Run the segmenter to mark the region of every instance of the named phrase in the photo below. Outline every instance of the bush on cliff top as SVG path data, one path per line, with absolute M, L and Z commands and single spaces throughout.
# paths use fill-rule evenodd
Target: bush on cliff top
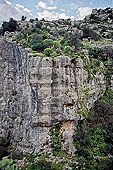
M 2 25 L 3 31 L 3 32 L 7 32 L 6 31 L 12 32 L 16 30 L 18 26 L 17 21 L 12 18 L 11 17 L 9 21 L 10 22 L 4 21 Z
M 50 57 L 53 53 L 53 49 L 49 48 L 46 48 L 44 51 L 45 56 L 46 56 Z

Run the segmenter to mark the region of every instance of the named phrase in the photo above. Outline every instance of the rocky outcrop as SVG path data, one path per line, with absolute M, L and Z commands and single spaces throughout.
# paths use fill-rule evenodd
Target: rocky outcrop
M 105 22 L 112 23 L 113 19 L 113 8 L 109 8 L 111 7 L 104 9 L 93 9 L 91 15 L 89 15 L 85 17 L 85 21 L 89 21 L 94 23 L 99 22 Z
M 96 73 L 94 80 L 88 80 L 88 72 L 84 69 L 83 65 L 83 61 L 81 59 L 77 59 L 73 65 L 71 62 L 71 58 L 67 56 L 59 56 L 54 58 L 44 57 L 29 57 L 26 51 L 14 43 L 10 43 L 2 39 L 0 41 L 0 65 L 1 63 L 0 72 L 0 137 L 10 134 L 11 141 L 15 148 L 21 152 L 27 153 L 50 152 L 52 151 L 52 137 L 50 132 L 52 127 L 54 127 L 58 124 L 62 125 L 61 126 L 60 133 L 62 136 L 62 150 L 66 150 L 69 154 L 73 154 L 75 150 L 73 143 L 73 134 L 76 129 L 77 122 L 82 116 L 82 111 L 90 109 L 94 102 L 102 95 L 103 95 L 106 89 L 104 77 L 103 73 Z

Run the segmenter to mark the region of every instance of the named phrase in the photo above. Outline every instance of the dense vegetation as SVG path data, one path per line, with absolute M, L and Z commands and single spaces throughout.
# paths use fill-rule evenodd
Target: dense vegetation
M 94 106 L 90 111 L 88 118 L 85 120 L 83 120 L 79 121 L 78 128 L 78 130 L 74 137 L 75 141 L 75 145 L 77 149 L 76 155 L 78 159 L 79 163 L 79 169 L 83 169 L 100 170 L 112 170 L 113 168 L 113 125 L 112 121 L 113 115 L 113 91 L 107 91 L 104 96 L 102 96 L 99 100 L 95 102 Z M 75 164 L 75 168 L 76 170 L 76 166 Z
M 72 33 L 65 33 L 63 37 L 62 34 L 61 33 L 57 32 L 57 34 L 52 32 L 51 30 L 46 30 L 42 28 L 42 25 L 40 21 L 38 21 L 34 28 L 29 28 L 25 30 L 23 30 L 16 35 L 13 40 L 15 40 L 25 47 L 28 48 L 28 47 L 31 48 L 31 53 L 40 53 L 45 55 L 46 56 L 50 56 L 67 55 L 74 55 L 76 49 L 80 46 L 79 35 L 77 33 L 73 35 Z M 56 37 L 60 34 L 61 34 L 61 36 L 58 38 Z M 55 34 L 57 35 L 54 35 Z

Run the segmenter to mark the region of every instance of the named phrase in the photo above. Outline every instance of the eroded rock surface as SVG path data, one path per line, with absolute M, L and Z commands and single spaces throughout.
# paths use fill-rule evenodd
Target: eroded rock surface
M 37 153 L 41 151 L 44 152 L 52 151 L 51 145 L 52 143 L 52 138 L 50 133 L 50 129 L 57 124 L 62 124 L 62 137 L 65 142 L 63 143 L 62 148 L 63 150 L 67 150 L 69 154 L 74 154 L 75 149 L 73 145 L 73 134 L 76 129 L 77 122 L 82 117 L 77 114 L 85 108 L 90 109 L 93 104 L 100 96 L 104 94 L 106 87 L 103 73 L 96 74 L 95 79 L 88 81 L 88 73 L 85 69 L 84 71 L 83 62 L 81 59 L 77 59 L 75 63 L 71 65 L 71 58 L 66 56 L 59 56 L 53 59 L 48 57 L 29 57 L 26 51 L 14 43 L 10 43 L 2 39 L 0 41 L 0 109 L 0 137 L 6 136 L 10 133 L 11 142 L 15 145 L 16 149 L 22 152 L 27 153 Z

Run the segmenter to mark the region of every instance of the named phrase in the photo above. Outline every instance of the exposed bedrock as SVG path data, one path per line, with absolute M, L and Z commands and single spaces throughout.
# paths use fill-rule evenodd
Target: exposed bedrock
M 62 133 L 63 144 L 62 145 L 62 149 L 68 151 L 68 153 L 73 154 L 75 150 L 73 143 L 73 134 L 76 129 L 77 123 L 81 117 L 79 113 L 84 109 L 90 109 L 95 101 L 102 95 L 103 95 L 106 89 L 105 80 L 103 73 L 97 73 L 94 80 L 88 80 L 88 73 L 85 69 L 84 71 L 83 62 L 81 59 L 77 59 L 73 65 L 71 62 L 71 58 L 67 56 L 59 56 L 54 58 L 44 57 L 29 57 L 26 51 L 14 43 L 10 43 L 2 39 L 0 41 L 0 139 L 10 134 L 10 138 L 13 145 L 15 145 L 16 149 L 22 152 L 27 153 L 32 153 L 45 152 L 52 151 L 52 137 L 50 132 L 52 127 L 54 127 L 59 123 L 61 127 L 60 133 Z

